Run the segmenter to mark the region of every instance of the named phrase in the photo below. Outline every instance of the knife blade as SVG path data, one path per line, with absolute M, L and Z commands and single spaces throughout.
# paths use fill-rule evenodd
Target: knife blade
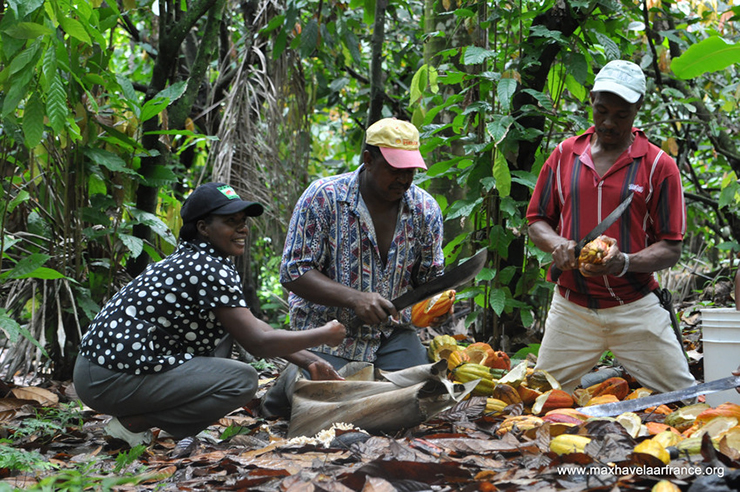
M 392 300 L 391 301 L 399 311 L 439 293 L 456 287 L 474 278 L 483 267 L 487 259 L 487 249 L 481 249 L 474 256 L 440 276 Z
M 576 243 L 575 250 L 575 257 L 578 258 L 584 246 L 595 239 L 602 234 L 623 215 L 628 208 L 634 196 L 634 192 L 631 192 L 610 214 L 580 240 Z M 557 282 L 558 279 L 562 272 L 557 266 L 553 265 L 551 268 L 551 275 L 553 282 Z
M 399 311 L 435 295 L 446 290 L 454 288 L 471 280 L 480 272 L 487 260 L 488 252 L 485 248 L 480 250 L 473 256 L 461 264 L 453 268 L 436 278 L 419 286 L 413 290 L 407 292 L 391 300 L 395 308 Z M 359 318 L 355 317 L 348 328 L 351 330 L 359 329 L 363 324 Z
M 632 412 L 659 405 L 688 399 L 701 395 L 731 389 L 740 386 L 740 376 L 731 376 L 704 383 L 695 385 L 679 390 L 623 401 L 577 408 L 576 410 L 589 416 L 598 417 L 616 416 L 626 412 Z

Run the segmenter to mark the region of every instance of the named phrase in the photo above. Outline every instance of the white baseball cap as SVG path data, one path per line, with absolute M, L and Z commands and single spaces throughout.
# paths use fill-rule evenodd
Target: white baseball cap
M 592 91 L 597 92 L 610 92 L 616 94 L 629 103 L 635 103 L 646 93 L 646 80 L 642 69 L 636 64 L 632 62 L 623 60 L 615 60 L 608 63 L 600 70 L 595 79 Z

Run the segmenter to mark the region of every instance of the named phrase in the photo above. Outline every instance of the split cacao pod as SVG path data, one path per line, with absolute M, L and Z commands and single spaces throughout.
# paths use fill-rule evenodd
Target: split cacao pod
M 442 359 L 447 359 L 451 353 L 460 349 L 455 338 L 448 335 L 438 335 L 433 338 L 428 347 L 428 356 L 434 363 Z
M 607 395 L 614 395 L 619 400 L 623 400 L 630 392 L 629 384 L 626 379 L 619 377 L 611 377 L 602 382 L 587 388 L 587 392 L 590 394 L 591 398 Z
M 411 320 L 414 325 L 418 327 L 428 327 L 435 318 L 445 315 L 450 311 L 455 299 L 456 291 L 450 289 L 426 300 L 419 302 L 412 307 Z
M 607 254 L 611 246 L 615 243 L 614 239 L 604 235 L 601 235 L 592 241 L 586 244 L 581 250 L 578 260 L 578 265 L 587 264 L 598 264 L 602 263 L 603 259 Z
M 552 410 L 560 408 L 568 408 L 573 406 L 574 400 L 570 394 L 560 389 L 553 389 L 544 393 L 537 398 L 532 406 L 532 413 L 538 415 L 542 415 Z
M 717 417 L 732 417 L 740 421 L 740 405 L 732 403 L 722 403 L 716 407 L 707 409 L 703 411 L 696 416 L 696 423 L 706 423 Z
M 540 427 L 545 422 L 539 417 L 528 415 L 523 415 L 519 416 L 514 416 L 506 418 L 499 426 L 495 433 L 500 436 L 512 431 L 526 431 Z
M 522 402 L 521 398 L 516 388 L 508 384 L 502 383 L 498 383 L 494 385 L 494 386 L 490 394 L 493 397 L 501 400 L 510 404 L 516 404 Z

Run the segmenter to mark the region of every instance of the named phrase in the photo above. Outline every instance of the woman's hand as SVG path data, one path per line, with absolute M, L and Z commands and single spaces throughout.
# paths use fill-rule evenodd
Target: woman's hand
M 308 371 L 312 380 L 345 380 L 336 371 L 331 364 L 322 359 L 320 359 L 311 363 L 307 368 Z

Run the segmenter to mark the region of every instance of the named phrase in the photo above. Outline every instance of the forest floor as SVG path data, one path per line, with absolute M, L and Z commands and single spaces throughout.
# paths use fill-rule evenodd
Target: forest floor
M 675 457 L 667 464 L 648 454 L 633 452 L 636 444 L 652 436 L 634 436 L 614 420 L 591 421 L 567 429 L 549 422 L 532 429 L 499 433 L 501 423 L 513 414 L 486 414 L 486 398 L 472 397 L 418 425 L 392 433 L 369 434 L 360 429 L 337 429 L 304 438 L 287 439 L 289 421 L 285 419 L 267 419 L 259 416 L 259 399 L 277 374 L 273 365 L 261 372 L 261 388 L 255 400 L 209 427 L 199 439 L 175 440 L 156 431 L 153 445 L 133 449 L 103 433 L 109 416 L 96 413 L 78 402 L 71 382 L 50 381 L 27 386 L 8 384 L 0 396 L 0 490 L 44 490 L 189 491 L 226 490 L 283 491 L 437 491 L 662 490 L 717 491 L 740 489 L 740 453 L 726 447 L 717 449 L 705 438 L 700 451 Z M 680 307 L 682 328 L 693 374 L 702 381 L 700 302 Z M 549 450 L 552 438 L 564 432 L 585 435 L 592 439 L 582 452 L 558 455 Z M 661 422 L 665 415 L 638 413 L 643 422 Z

